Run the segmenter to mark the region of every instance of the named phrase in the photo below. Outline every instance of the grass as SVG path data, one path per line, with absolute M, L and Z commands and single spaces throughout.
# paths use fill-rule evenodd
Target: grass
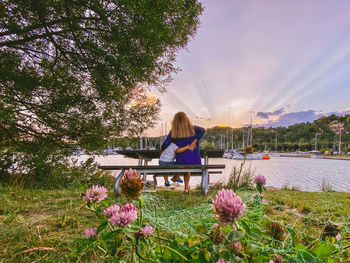
M 92 226 L 97 226 L 99 222 L 94 217 L 84 206 L 84 202 L 81 199 L 82 189 L 74 188 L 62 190 L 42 190 L 28 189 L 0 186 L 0 262 L 97 262 L 97 256 L 90 251 L 77 254 L 76 238 L 83 237 L 85 229 Z M 293 227 L 300 233 L 301 242 L 307 242 L 311 236 L 317 238 L 322 233 L 324 226 L 327 222 L 335 222 L 349 233 L 350 211 L 350 193 L 325 192 L 315 193 L 286 190 L 271 190 L 264 193 L 267 204 L 264 208 L 267 219 L 274 220 Z M 163 190 L 156 193 L 144 194 L 145 205 L 144 216 L 151 224 L 173 235 L 192 235 L 197 223 L 210 225 L 214 222 L 211 203 L 217 191 L 210 191 L 208 195 L 202 197 L 199 191 L 192 191 L 190 196 L 184 195 L 180 192 Z M 246 201 L 251 197 L 252 191 L 241 191 L 237 193 Z M 125 203 L 126 199 L 114 197 L 111 188 L 109 196 L 118 203 Z M 26 250 L 39 247 L 46 247 L 52 250 L 42 250 L 26 251 Z

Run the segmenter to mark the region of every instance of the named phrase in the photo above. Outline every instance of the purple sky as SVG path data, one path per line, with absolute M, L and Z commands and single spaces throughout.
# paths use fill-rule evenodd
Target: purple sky
M 194 123 L 206 127 L 222 124 L 238 127 L 249 122 L 252 115 L 254 123 L 264 124 L 269 123 L 288 125 L 296 122 L 309 121 L 318 116 L 332 112 L 343 112 L 350 108 L 350 1 L 346 0 L 281 1 L 277 0 L 217 0 L 203 1 L 205 10 L 201 18 L 202 23 L 195 38 L 189 43 L 188 50 L 178 53 L 177 65 L 182 69 L 168 86 L 168 92 L 164 95 L 153 92 L 161 98 L 162 106 L 160 122 L 167 122 L 168 126 L 174 114 L 178 111 L 185 111 Z M 159 134 L 161 130 L 159 126 L 150 133 Z

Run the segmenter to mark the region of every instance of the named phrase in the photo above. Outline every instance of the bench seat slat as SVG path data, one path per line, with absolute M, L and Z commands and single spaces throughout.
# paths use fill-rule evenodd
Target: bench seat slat
M 142 166 L 136 165 L 124 165 L 122 166 L 118 165 L 114 166 L 112 165 L 102 166 L 98 166 L 99 169 L 106 170 L 121 170 L 126 169 L 145 170 L 149 170 L 170 169 L 181 169 L 185 170 L 194 169 L 224 169 L 226 165 L 217 164 L 214 164 L 210 165 L 169 165 L 165 166 L 153 165 Z

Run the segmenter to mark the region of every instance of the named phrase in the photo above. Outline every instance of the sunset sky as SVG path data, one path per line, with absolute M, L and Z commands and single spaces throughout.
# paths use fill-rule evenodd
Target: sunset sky
M 168 92 L 164 95 L 154 92 L 161 99 L 162 107 L 160 122 L 169 124 L 176 111 L 185 111 L 194 123 L 206 127 L 222 124 L 239 127 L 250 122 L 251 115 L 255 124 L 281 125 L 286 126 L 296 122 L 311 121 L 320 116 L 334 112 L 341 113 L 350 112 L 350 0 L 310 0 L 306 1 L 286 0 L 207 0 L 203 2 L 205 10 L 201 17 L 201 24 L 196 36 L 190 43 L 187 50 L 179 52 L 177 65 L 182 69 L 168 86 Z M 159 134 L 161 130 L 159 125 L 151 132 Z

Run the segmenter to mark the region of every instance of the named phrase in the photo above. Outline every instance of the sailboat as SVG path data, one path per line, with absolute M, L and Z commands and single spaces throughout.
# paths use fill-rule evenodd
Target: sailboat
M 270 160 L 269 150 L 268 152 L 267 149 L 267 145 L 265 144 L 264 152 L 263 153 L 262 160 Z
M 315 136 L 315 150 L 308 152 L 311 154 L 310 157 L 310 158 L 315 159 L 322 159 L 323 157 L 317 149 L 317 136 L 320 134 L 316 133 Z

